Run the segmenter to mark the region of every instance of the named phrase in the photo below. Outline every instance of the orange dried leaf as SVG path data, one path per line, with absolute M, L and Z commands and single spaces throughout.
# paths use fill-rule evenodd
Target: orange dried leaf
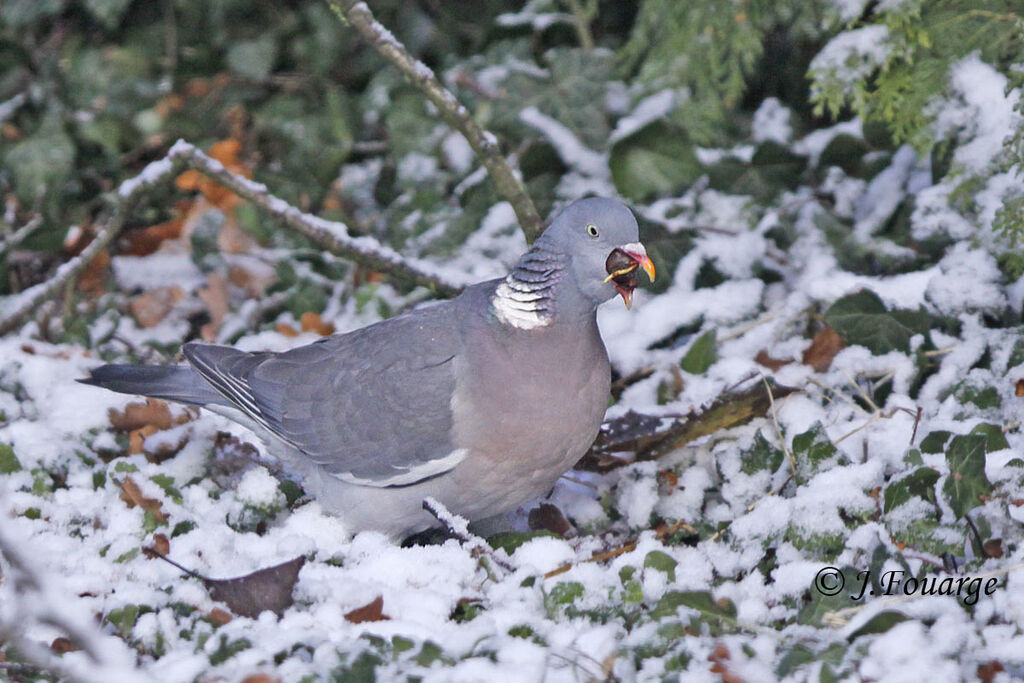
M 223 609 L 215 606 L 208 615 L 208 618 L 214 623 L 222 626 L 232 621 L 233 617 L 230 613 Z
M 65 637 L 58 637 L 53 640 L 50 646 L 51 651 L 57 654 L 64 654 L 66 653 L 80 650 L 81 648 L 76 645 L 69 639 Z
M 152 546 L 152 548 L 162 555 L 166 555 L 170 553 L 169 541 L 168 537 L 163 533 L 159 533 L 154 535 Z M 156 556 L 146 554 L 147 558 L 151 559 Z
M 159 399 L 148 398 L 143 402 L 130 403 L 122 410 L 108 409 L 108 417 L 113 428 L 118 431 L 129 431 L 136 430 L 148 425 L 153 425 L 159 430 L 167 429 L 175 425 L 175 420 L 172 416 L 167 403 Z M 188 420 L 187 416 L 183 419 L 178 417 L 178 423 L 182 423 Z
M 802 362 L 806 365 L 810 365 L 816 372 L 823 372 L 829 368 L 835 356 L 844 348 L 845 344 L 837 333 L 831 327 L 825 327 L 815 335 L 810 347 L 804 352 Z
M 768 368 L 773 371 L 777 371 L 782 367 L 792 362 L 788 360 L 782 360 L 771 357 L 765 350 L 760 350 L 755 357 L 755 362 Z
M 241 683 L 280 683 L 282 679 L 266 674 L 261 673 L 250 675 L 242 679 Z
M 360 623 L 381 621 L 390 619 L 391 618 L 383 614 L 383 596 L 379 596 L 369 603 L 361 607 L 352 610 L 343 616 L 349 622 L 358 624 Z
M 166 515 L 162 510 L 160 501 L 155 499 L 144 496 L 136 483 L 128 476 L 121 484 L 121 491 L 120 498 L 131 508 L 138 506 L 151 513 L 158 523 L 166 523 Z
M 279 323 L 275 326 L 275 330 L 279 333 L 287 337 L 294 337 L 298 336 L 299 332 L 289 325 L 283 323 Z
M 1015 396 L 1020 397 L 1024 397 L 1024 377 L 1016 382 L 1015 387 Z
M 185 292 L 180 286 L 174 285 L 167 287 L 162 287 L 148 291 L 136 297 L 130 302 L 129 306 L 133 316 L 141 327 L 146 328 L 153 327 L 163 320 L 176 304 L 185 298 Z
M 327 336 L 335 332 L 335 326 L 325 322 L 319 314 L 314 312 L 305 312 L 300 318 L 301 329 L 307 332 L 311 331 L 323 336 Z

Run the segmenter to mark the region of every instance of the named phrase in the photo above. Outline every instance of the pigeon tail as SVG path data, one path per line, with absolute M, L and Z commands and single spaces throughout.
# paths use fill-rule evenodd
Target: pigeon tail
M 109 364 L 92 369 L 88 378 L 78 379 L 79 383 L 102 387 L 119 393 L 140 395 L 169 400 L 192 405 L 203 406 L 209 404 L 228 405 L 225 399 L 219 394 L 197 373 L 189 367 L 169 366 L 142 366 L 119 364 Z

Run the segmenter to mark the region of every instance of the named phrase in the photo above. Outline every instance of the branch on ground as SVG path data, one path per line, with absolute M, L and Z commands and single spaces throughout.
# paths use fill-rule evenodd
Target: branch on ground
M 800 390 L 777 385 L 768 389 L 766 384 L 758 384 L 749 389 L 721 396 L 710 406 L 702 411 L 678 416 L 650 416 L 631 411 L 621 417 L 604 423 L 598 436 L 591 448 L 575 467 L 578 469 L 603 472 L 637 461 L 657 459 L 695 440 L 720 430 L 743 424 L 751 419 L 767 415 L 775 399 L 781 398 Z M 620 456 L 631 452 L 635 456 L 628 460 Z
M 543 223 L 523 184 L 501 153 L 499 143 L 493 134 L 483 129 L 475 122 L 470 113 L 438 79 L 430 68 L 412 56 L 401 42 L 386 28 L 378 22 L 365 2 L 354 0 L 327 0 L 344 22 L 354 27 L 369 44 L 404 75 L 439 111 L 448 124 L 463 135 L 482 162 L 500 195 L 510 202 L 528 242 L 532 243 L 543 231 Z
M 305 236 L 323 249 L 377 271 L 430 289 L 443 298 L 456 296 L 467 283 L 452 280 L 437 268 L 422 260 L 407 258 L 371 237 L 352 237 L 343 223 L 327 220 L 305 213 L 270 193 L 266 186 L 229 171 L 218 161 L 210 157 L 192 144 L 179 140 L 162 159 L 150 163 L 136 176 L 123 182 L 117 190 L 114 207 L 104 225 L 95 237 L 79 255 L 60 266 L 51 278 L 4 300 L 0 305 L 0 335 L 10 332 L 44 302 L 61 292 L 68 283 L 103 251 L 122 230 L 129 215 L 140 197 L 155 188 L 170 181 L 186 169 L 193 169 L 215 180 L 268 213 L 287 227 Z

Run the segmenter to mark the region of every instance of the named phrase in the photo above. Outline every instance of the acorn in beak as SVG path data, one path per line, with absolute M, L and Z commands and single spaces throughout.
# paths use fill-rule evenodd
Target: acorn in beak
M 603 282 L 612 282 L 628 309 L 632 306 L 633 293 L 637 283 L 637 270 L 642 267 L 653 283 L 655 279 L 655 268 L 643 245 L 639 243 L 630 243 L 613 249 L 606 260 L 606 271 L 609 275 Z

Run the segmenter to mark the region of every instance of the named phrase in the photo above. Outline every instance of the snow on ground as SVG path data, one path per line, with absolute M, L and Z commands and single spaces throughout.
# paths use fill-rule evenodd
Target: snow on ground
M 617 374 L 654 371 L 625 388 L 609 418 L 635 411 L 667 417 L 705 408 L 726 392 L 764 386 L 765 377 L 801 391 L 776 400 L 766 416 L 701 438 L 655 461 L 633 463 L 604 474 L 572 471 L 548 497 L 574 525 L 566 538 L 528 534 L 491 536 L 494 552 L 479 552 L 454 540 L 403 548 L 375 532 L 352 535 L 313 500 L 291 500 L 251 434 L 220 416 L 171 411 L 176 425 L 147 436 L 136 451 L 109 418 L 136 400 L 75 383 L 93 364 L 149 349 L 166 355 L 189 330 L 189 306 L 175 308 L 157 326 L 141 329 L 128 317 L 98 320 L 92 346 L 41 341 L 35 324 L 0 339 L 0 496 L 2 538 L 14 538 L 54 600 L 80 619 L 99 617 L 100 644 L 121 671 L 134 651 L 141 674 L 165 681 L 238 680 L 262 672 L 287 681 L 416 677 L 424 681 L 657 680 L 727 673 L 741 679 L 805 678 L 825 671 L 855 678 L 902 680 L 972 678 L 996 661 L 1005 680 L 1024 675 L 1024 397 L 1024 347 L 1018 326 L 1024 284 L 1006 282 L 992 254 L 966 240 L 954 244 L 932 263 L 885 275 L 841 265 L 848 256 L 827 241 L 803 190 L 785 198 L 795 209 L 752 209 L 749 199 L 700 188 L 635 209 L 677 236 L 691 222 L 730 229 L 696 232 L 691 249 L 675 264 L 657 263 L 668 289 L 639 293 L 630 312 L 616 299 L 599 310 L 600 325 Z M 949 192 L 921 181 L 922 160 L 903 147 L 871 183 L 847 178 L 835 167 L 825 183 L 842 196 L 835 209 L 861 244 L 874 245 L 875 232 L 905 196 L 922 197 L 911 226 L 921 234 L 937 231 Z M 199 580 L 139 550 L 161 542 L 171 559 L 209 578 L 232 578 L 303 556 L 292 605 L 280 616 L 228 617 Z M 495 276 L 525 247 L 509 204 L 497 203 L 447 268 Z M 114 274 L 124 290 L 176 284 L 191 292 L 205 277 L 180 253 L 115 259 Z M 327 322 L 346 332 L 416 302 L 383 285 L 373 290 L 374 307 L 355 296 L 327 304 Z M 62 631 L 32 617 L 31 593 L 5 573 L 0 585 L 0 625 L 17 618 L 23 638 L 48 646 Z M 990 594 L 921 595 L 896 582 L 892 595 L 853 598 L 862 585 L 877 592 L 900 575 L 919 582 L 971 576 L 997 580 Z M 295 318 L 284 312 L 273 325 L 241 337 L 240 348 L 278 350 L 316 339 L 314 332 L 287 333 Z M 876 337 L 839 349 L 816 371 L 812 338 L 824 321 L 853 335 L 882 324 Z M 537 112 L 527 115 L 582 172 L 599 159 Z M 774 102 L 755 116 L 755 137 L 783 142 L 792 135 L 787 112 Z M 815 162 L 835 134 L 862 135 L 859 121 L 808 134 L 793 146 Z M 962 163 L 987 168 L 976 155 L 999 156 L 994 133 L 978 129 Z M 866 289 L 882 309 L 843 317 L 829 307 Z M 860 34 L 856 44 L 831 48 L 876 57 L 885 34 Z M 834 566 L 847 588 L 831 598 L 815 588 L 822 572 Z M 84 652 L 71 652 L 62 659 L 70 671 L 95 680 Z M 713 330 L 713 352 L 698 371 L 690 353 Z M 444 145 L 451 164 L 468 169 L 462 142 L 450 138 Z M 992 89 L 1002 85 L 968 60 L 955 78 L 986 77 Z M 350 616 L 380 598 L 380 618 Z M 992 107 L 987 115 L 1005 128 L 1009 110 Z M 782 251 L 773 235 L 786 224 L 790 244 Z M 672 98 L 657 97 L 646 106 L 659 115 Z M 530 505 L 508 522 L 520 531 Z M 985 108 L 986 100 L 966 98 L 964 107 Z M 946 225 L 957 237 L 971 227 Z

